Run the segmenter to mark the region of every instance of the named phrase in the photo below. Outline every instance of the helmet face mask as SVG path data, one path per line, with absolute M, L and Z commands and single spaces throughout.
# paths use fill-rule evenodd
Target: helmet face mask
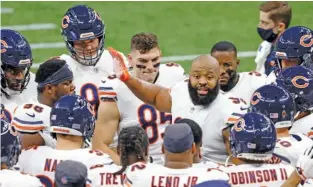
M 30 67 L 32 66 L 28 65 L 28 66 L 24 68 L 14 67 L 8 65 L 3 65 L 1 68 L 2 73 L 3 71 L 3 78 L 5 78 L 1 80 L 2 87 L 5 88 L 9 89 L 11 91 L 8 91 L 10 95 L 14 95 L 14 91 L 16 93 L 19 93 L 23 91 L 26 87 L 30 79 L 30 73 L 29 75 Z
M 19 33 L 13 30 L 7 29 L 1 29 L 1 87 L 2 91 L 9 95 L 13 95 L 21 93 L 26 87 L 30 79 L 30 75 L 29 73 L 32 63 L 32 54 L 30 46 L 26 39 Z
M 95 66 L 99 60 L 104 50 L 105 30 L 105 26 L 99 15 L 91 8 L 84 5 L 78 5 L 69 9 L 65 14 L 62 21 L 62 35 L 65 42 L 68 50 L 73 58 L 83 65 L 88 66 Z

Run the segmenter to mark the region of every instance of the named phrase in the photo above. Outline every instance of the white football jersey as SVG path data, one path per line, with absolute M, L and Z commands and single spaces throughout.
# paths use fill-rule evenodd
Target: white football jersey
M 311 179 L 307 179 L 303 185 L 301 186 L 306 187 L 313 187 L 313 180 Z
M 313 122 L 312 124 L 313 118 L 313 114 L 308 115 L 294 122 L 292 128 L 290 129 L 290 133 L 301 133 L 306 135 L 312 139 L 313 141 Z
M 175 121 L 180 118 L 188 118 L 193 120 L 197 122 L 202 129 L 203 133 L 203 144 L 201 148 L 201 152 L 203 157 L 203 161 L 211 160 L 215 162 L 224 163 L 228 156 L 225 146 L 222 134 L 222 129 L 226 128 L 228 124 L 234 124 L 246 111 L 247 106 L 242 102 L 238 99 L 238 104 L 235 104 L 234 99 L 230 99 L 220 93 L 218 95 L 214 101 L 207 107 L 201 106 L 195 106 L 191 100 L 189 95 L 188 84 L 188 80 L 184 80 L 186 81 L 181 82 L 176 85 L 171 89 L 172 105 L 171 111 L 173 118 Z
M 217 168 L 221 165 L 211 161 L 203 161 L 199 163 L 193 163 L 192 167 L 197 168 L 205 168 L 203 167 L 208 168 Z
M 172 123 L 172 115 L 169 113 L 159 112 L 152 106 L 144 103 L 136 97 L 126 85 L 114 76 L 110 76 L 103 79 L 100 84 L 99 91 L 100 99 L 112 98 L 116 98 L 116 101 L 120 115 L 120 121 L 118 130 L 118 134 L 123 128 L 127 127 L 140 124 L 147 132 L 149 139 L 150 144 L 149 149 L 149 153 L 153 158 L 155 162 L 159 162 L 162 156 L 161 146 L 163 142 L 162 136 L 165 129 L 167 125 Z M 184 69 L 180 65 L 176 65 L 170 66 L 167 64 L 162 64 L 159 71 L 159 75 L 155 83 L 164 87 L 170 88 L 171 87 L 178 82 L 184 80 Z M 117 135 L 116 133 L 113 143 L 112 147 L 117 147 Z
M 22 93 L 17 93 L 10 95 L 10 98 L 7 98 L 4 93 L 1 92 L 1 105 L 2 103 L 5 107 L 4 111 L 6 118 L 10 121 L 12 120 L 14 111 L 18 105 L 19 106 L 22 103 L 24 103 L 28 101 L 30 97 L 37 94 L 37 83 L 33 80 L 35 80 L 35 76 L 34 74 L 30 72 L 30 79 L 26 89 L 24 89 Z
M 70 56 L 66 54 L 61 55 L 60 58 L 66 61 L 70 68 L 73 72 L 74 78 L 73 82 L 76 87 L 75 91 L 77 95 L 79 95 L 87 99 L 93 107 L 96 107 L 99 101 L 98 89 L 98 85 L 100 81 L 103 76 L 108 76 L 114 73 L 113 64 L 113 59 L 111 55 L 108 50 L 104 50 L 98 62 L 95 66 L 85 66 L 81 64 L 74 59 Z M 124 59 L 127 64 L 126 64 L 128 67 L 128 62 L 125 56 L 121 53 Z
M 4 169 L 6 170 L 0 170 L 0 187 L 43 187 L 43 185 L 38 178 L 27 174 L 23 174 L 17 171 L 10 170 Z
M 255 187 L 259 186 L 274 187 L 278 187 L 282 185 L 292 173 L 294 171 L 294 167 L 290 165 L 284 164 L 261 164 L 263 165 L 255 164 L 242 164 L 244 165 L 230 166 L 228 167 L 223 169 L 224 171 L 228 173 L 232 187 Z
M 277 77 L 276 74 L 276 73 L 277 72 L 273 71 L 267 76 L 266 83 L 267 84 L 271 84 L 275 82 Z
M 30 174 L 38 177 L 45 186 L 51 186 L 51 184 L 54 180 L 55 171 L 57 164 L 64 160 L 72 160 L 80 162 L 86 165 L 88 168 L 97 164 L 108 164 L 112 162 L 109 156 L 101 152 L 95 151 L 88 149 L 64 150 L 57 150 L 47 146 L 36 146 L 22 151 L 21 155 L 19 157 L 18 165 L 21 172 Z
M 287 163 L 289 163 L 293 166 L 296 166 L 297 161 L 299 157 L 303 154 L 305 150 L 313 145 L 313 141 L 309 138 L 302 134 L 298 133 L 296 134 L 292 134 L 288 137 L 277 138 L 276 146 L 275 147 L 274 151 L 274 155 L 279 158 L 283 161 Z
M 95 187 L 104 187 L 102 186 L 109 187 L 123 187 L 123 182 L 125 178 L 126 174 L 118 175 L 116 175 L 112 174 L 120 170 L 123 167 L 119 166 L 115 165 L 116 164 L 105 165 L 101 164 L 103 165 L 96 165 L 89 168 L 88 175 L 88 179 L 92 182 L 92 186 Z
M 56 140 L 52 138 L 49 131 L 50 123 L 50 117 L 51 107 L 48 106 L 35 101 L 29 101 L 17 107 L 14 113 L 12 122 L 11 123 L 19 132 L 28 133 L 33 133 L 37 132 L 41 135 L 45 142 L 45 145 L 49 146 L 54 148 L 56 144 Z
M 192 168 L 194 167 L 183 169 L 173 169 L 165 167 L 161 165 L 140 163 L 136 163 L 128 167 L 126 174 L 126 180 L 124 180 L 124 186 L 135 187 L 146 187 L 151 186 L 151 187 L 155 186 L 162 187 L 160 186 L 173 187 L 191 187 L 195 185 L 206 181 L 213 180 L 223 180 L 228 181 L 229 179 L 228 175 L 224 172 L 216 168 Z
M 247 103 L 249 103 L 251 99 L 252 94 L 256 91 L 255 90 L 264 85 L 265 85 L 266 79 L 266 75 L 253 71 L 249 72 L 245 72 L 239 73 L 239 77 L 238 81 L 234 87 L 230 90 L 226 92 L 220 90 L 222 94 L 223 94 L 229 98 L 233 98 L 233 97 L 242 99 Z

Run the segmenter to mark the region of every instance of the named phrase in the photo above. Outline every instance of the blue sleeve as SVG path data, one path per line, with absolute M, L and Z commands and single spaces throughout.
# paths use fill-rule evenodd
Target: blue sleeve
M 275 52 L 273 49 L 267 58 L 266 61 L 264 65 L 265 65 L 265 73 L 267 76 L 273 71 L 277 69 L 278 67 L 277 61 L 275 57 Z

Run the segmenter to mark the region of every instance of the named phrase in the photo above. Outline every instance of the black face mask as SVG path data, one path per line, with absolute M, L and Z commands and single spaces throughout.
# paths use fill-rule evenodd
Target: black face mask
M 257 31 L 260 36 L 262 39 L 267 41 L 271 43 L 272 42 L 277 38 L 278 34 L 276 34 L 273 32 L 273 28 L 269 29 L 264 29 L 257 27 Z

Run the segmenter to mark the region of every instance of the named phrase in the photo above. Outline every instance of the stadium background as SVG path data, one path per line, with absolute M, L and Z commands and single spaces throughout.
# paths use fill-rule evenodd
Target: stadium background
M 221 40 L 228 40 L 233 42 L 237 46 L 238 50 L 243 57 L 241 57 L 240 71 L 248 71 L 254 69 L 255 65 L 254 60 L 254 54 L 260 44 L 261 40 L 257 33 L 256 29 L 258 22 L 259 12 L 258 7 L 261 2 L 1 2 L 1 28 L 17 28 L 26 37 L 33 47 L 33 51 L 34 63 L 39 63 L 44 61 L 51 57 L 60 55 L 67 52 L 60 32 L 61 22 L 64 14 L 71 6 L 79 4 L 85 4 L 95 9 L 104 21 L 106 25 L 106 39 L 105 43 L 106 47 L 111 46 L 121 51 L 126 55 L 130 47 L 130 40 L 133 35 L 138 32 L 153 32 L 158 36 L 164 57 L 175 56 L 174 61 L 181 64 L 188 72 L 190 64 L 192 57 L 183 58 L 182 56 L 208 53 L 213 44 Z M 291 25 L 302 25 L 313 28 L 313 20 L 312 16 L 313 2 L 288 2 L 292 5 L 293 16 Z M 39 28 L 45 25 L 45 29 Z M 37 70 L 33 67 L 32 71 Z

